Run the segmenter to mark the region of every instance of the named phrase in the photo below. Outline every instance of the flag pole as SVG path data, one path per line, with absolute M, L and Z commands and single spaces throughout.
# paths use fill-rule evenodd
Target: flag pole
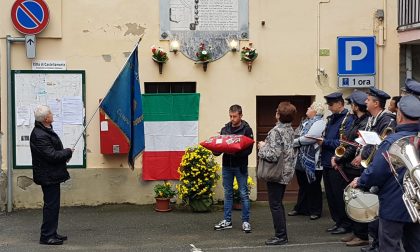
M 90 123 L 98 111 L 104 99 L 102 99 L 93 114 L 88 121 L 79 137 L 77 139 L 72 148 L 74 150 L 78 142 L 81 138 L 85 132 Z M 127 58 L 117 77 L 119 76 L 119 75 L 125 67 L 128 62 L 128 61 L 134 52 L 134 51 L 138 46 L 142 39 L 144 34 L 142 34 L 137 42 L 133 48 L 133 49 L 130 54 Z M 113 86 L 111 86 L 104 97 L 106 97 L 110 91 L 112 87 Z

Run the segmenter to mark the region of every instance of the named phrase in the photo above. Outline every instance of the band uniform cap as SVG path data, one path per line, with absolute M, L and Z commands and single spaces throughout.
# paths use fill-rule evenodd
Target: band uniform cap
M 418 96 L 420 96 L 420 82 L 417 81 L 413 79 L 407 79 L 405 83 L 405 91 L 408 93 Z
M 344 98 L 347 102 L 352 103 L 352 94 L 350 94 L 350 95 L 345 98 Z
M 323 97 L 326 99 L 327 103 L 329 102 L 333 102 L 343 99 L 342 96 L 343 94 L 340 92 L 334 92 L 330 94 L 329 94 Z
M 366 93 L 358 90 L 355 90 L 351 95 L 351 102 L 356 104 L 357 105 L 366 106 L 366 103 L 365 103 L 368 96 Z
M 374 87 L 370 87 L 368 94 L 372 96 L 374 96 L 378 98 L 379 99 L 386 101 L 386 100 L 391 98 L 387 93 Z
M 398 107 L 403 114 L 409 117 L 414 118 L 420 118 L 420 108 L 419 110 L 420 104 L 420 99 L 417 97 L 413 95 L 402 96 L 398 104 Z

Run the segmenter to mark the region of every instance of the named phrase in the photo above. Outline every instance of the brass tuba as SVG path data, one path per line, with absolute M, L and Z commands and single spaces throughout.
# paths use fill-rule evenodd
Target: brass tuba
M 393 143 L 389 149 L 390 156 L 392 165 L 397 168 L 406 167 L 407 170 L 404 176 L 403 181 L 404 192 L 402 197 L 404 203 L 413 222 L 413 223 L 418 222 L 420 223 L 420 159 L 419 155 L 420 147 L 419 148 L 420 141 L 419 137 L 413 136 L 410 136 L 399 139 Z

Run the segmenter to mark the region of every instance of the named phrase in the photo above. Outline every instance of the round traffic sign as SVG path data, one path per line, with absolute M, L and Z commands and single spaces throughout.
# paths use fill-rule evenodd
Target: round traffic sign
M 16 0 L 12 7 L 11 12 L 11 16 L 12 22 L 16 30 L 24 34 L 32 35 L 33 34 L 37 34 L 44 30 L 48 24 L 49 20 L 49 10 L 47 5 L 44 0 Z

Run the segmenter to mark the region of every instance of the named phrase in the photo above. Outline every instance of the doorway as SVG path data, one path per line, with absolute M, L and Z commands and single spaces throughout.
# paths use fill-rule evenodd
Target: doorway
M 313 96 L 256 96 L 257 130 L 256 138 L 257 142 L 265 140 L 269 130 L 273 128 L 276 122 L 275 113 L 278 104 L 283 101 L 290 101 L 297 109 L 297 115 L 292 123 L 292 126 L 295 130 L 299 125 L 302 119 L 305 118 L 307 109 L 311 104 L 315 97 Z M 284 200 L 287 201 L 296 201 L 299 187 L 295 176 L 291 183 L 287 185 Z M 268 201 L 268 196 L 267 189 L 265 181 L 257 179 L 257 201 Z

